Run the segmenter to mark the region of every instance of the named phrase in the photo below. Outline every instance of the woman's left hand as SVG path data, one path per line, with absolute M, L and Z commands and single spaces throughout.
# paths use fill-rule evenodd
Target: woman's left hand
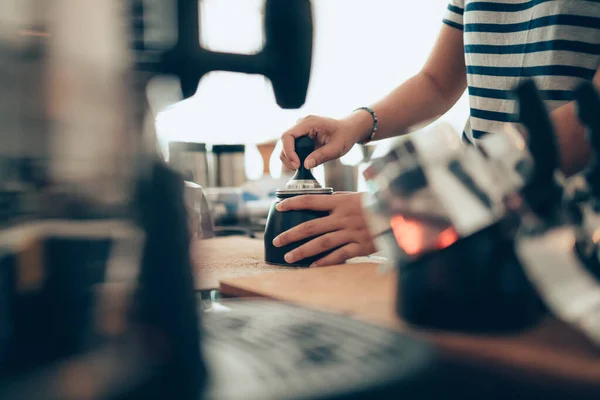
M 281 234 L 272 241 L 277 248 L 300 240 L 316 236 L 314 239 L 286 254 L 285 260 L 290 263 L 336 248 L 333 252 L 314 263 L 310 267 L 316 267 L 340 264 L 353 257 L 364 256 L 374 253 L 376 250 L 366 224 L 361 201 L 361 193 L 338 193 L 331 196 L 317 195 L 302 195 L 281 201 L 276 207 L 278 211 L 302 210 L 329 211 L 331 215 L 303 223 Z

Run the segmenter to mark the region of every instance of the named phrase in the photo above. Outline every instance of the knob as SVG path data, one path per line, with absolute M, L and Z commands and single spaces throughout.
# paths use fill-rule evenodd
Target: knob
M 315 145 L 313 139 L 307 136 L 303 136 L 295 139 L 295 150 L 300 160 L 300 166 L 295 176 L 294 175 L 294 180 L 315 180 L 315 179 L 310 170 L 305 168 L 305 161 L 308 156 L 315 150 Z
M 520 120 L 527 130 L 528 135 L 527 139 L 529 150 L 534 162 L 531 178 L 523 190 L 523 196 L 534 212 L 544 217 L 550 218 L 562 201 L 562 188 L 555 179 L 554 174 L 559 165 L 559 154 L 553 127 L 546 109 L 545 105 L 533 80 L 527 80 L 516 89 L 518 99 Z
M 528 142 L 529 150 L 535 162 L 535 171 L 534 175 L 539 179 L 547 180 L 551 179 L 558 165 L 558 153 L 554 135 L 554 131 L 544 104 L 537 89 L 535 84 L 532 80 L 528 80 L 516 89 L 519 100 L 519 116 L 522 123 L 527 129 L 528 133 Z
M 600 119 L 598 116 L 600 112 L 600 97 L 593 83 L 587 82 L 578 87 L 575 92 L 575 96 L 579 118 L 584 125 L 589 128 L 588 140 L 593 150 L 593 157 L 588 170 L 585 175 L 586 180 L 590 189 L 591 194 L 597 198 L 600 197 Z
M 575 92 L 575 97 L 577 104 L 578 115 L 583 124 L 589 127 L 590 131 L 589 140 L 593 147 L 596 153 L 600 153 L 600 120 L 599 116 L 600 110 L 600 95 L 592 82 L 585 82 L 578 87 Z

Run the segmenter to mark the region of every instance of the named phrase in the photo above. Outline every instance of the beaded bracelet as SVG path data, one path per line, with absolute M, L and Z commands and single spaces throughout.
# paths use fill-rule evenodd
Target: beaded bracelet
M 373 140 L 376 132 L 378 128 L 378 119 L 376 113 L 369 107 L 360 107 L 356 109 L 352 112 L 355 112 L 359 110 L 364 110 L 370 113 L 373 119 L 373 128 L 371 132 L 367 138 L 357 143 L 363 145 L 368 143 Z

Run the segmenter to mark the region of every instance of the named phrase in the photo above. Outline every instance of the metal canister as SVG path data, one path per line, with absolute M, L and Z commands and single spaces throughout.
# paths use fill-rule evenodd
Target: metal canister
M 186 181 L 193 182 L 203 187 L 209 186 L 209 174 L 207 152 L 205 144 L 201 143 L 175 142 L 169 142 L 169 164 L 178 171 L 183 174 Z
M 244 184 L 247 180 L 245 168 L 245 145 L 215 145 L 212 147 L 213 159 L 215 170 L 215 186 L 220 187 L 238 187 Z
M 332 160 L 324 164 L 325 176 L 325 184 L 339 191 L 357 191 L 358 175 L 358 167 L 354 165 L 345 165 L 338 159 Z
M 210 238 L 215 236 L 214 231 L 213 220 L 205 193 L 201 186 L 191 182 L 185 182 L 184 193 L 184 198 L 188 213 L 189 224 L 193 238 Z

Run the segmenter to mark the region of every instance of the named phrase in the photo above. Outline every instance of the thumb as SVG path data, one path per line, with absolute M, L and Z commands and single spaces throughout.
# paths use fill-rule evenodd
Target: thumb
M 320 165 L 328 161 L 339 158 L 343 153 L 344 145 L 339 143 L 329 143 L 309 154 L 305 161 L 305 168 L 310 169 Z

